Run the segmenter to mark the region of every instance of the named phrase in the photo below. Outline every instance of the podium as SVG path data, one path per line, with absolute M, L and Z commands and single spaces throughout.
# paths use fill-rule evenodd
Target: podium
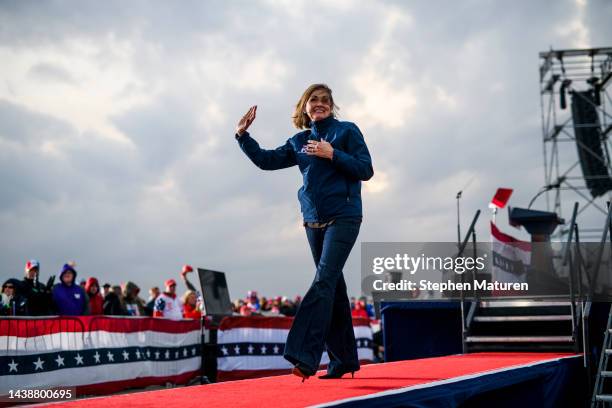
M 555 270 L 553 263 L 553 258 L 554 254 L 551 247 L 550 238 L 558 225 L 564 224 L 564 220 L 555 213 L 551 212 L 519 208 L 509 208 L 509 221 L 511 225 L 524 227 L 531 236 L 532 247 L 530 267 L 528 269 L 528 273 L 527 280 L 531 293 L 542 295 L 569 295 L 569 282 L 561 280 Z

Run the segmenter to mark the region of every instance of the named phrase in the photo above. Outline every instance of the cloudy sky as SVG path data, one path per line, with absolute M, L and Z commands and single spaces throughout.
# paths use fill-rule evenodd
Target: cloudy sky
M 540 50 L 612 45 L 612 3 L 606 0 L 522 1 L 289 1 L 0 1 L 0 277 L 21 276 L 26 259 L 40 259 L 43 279 L 58 272 L 65 260 L 76 260 L 80 277 L 94 276 L 114 284 L 132 279 L 145 290 L 177 275 L 183 263 L 227 272 L 232 297 L 242 296 L 250 288 L 269 296 L 303 294 L 313 277 L 314 268 L 301 223 L 296 193 L 302 179 L 297 168 L 265 173 L 249 163 L 233 139 L 234 124 L 252 103 L 260 107 L 251 133 L 265 147 L 275 148 L 296 132 L 290 121 L 291 110 L 303 90 L 314 81 L 331 85 L 342 119 L 355 122 L 362 129 L 374 160 L 375 177 L 364 185 L 364 220 L 359 241 L 453 241 L 456 236 L 455 193 L 467 185 L 461 205 L 464 229 L 477 208 L 483 209 L 478 236 L 487 241 L 488 203 L 498 186 L 515 188 L 510 204 L 524 207 L 544 183 L 542 156 L 538 67 Z M 345 270 L 350 293 L 359 293 L 359 246 L 355 248 Z M 523 233 L 509 227 L 500 216 L 500 228 L 523 238 Z M 588 221 L 598 225 L 602 216 L 595 214 Z M 544 198 L 535 207 L 546 209 Z

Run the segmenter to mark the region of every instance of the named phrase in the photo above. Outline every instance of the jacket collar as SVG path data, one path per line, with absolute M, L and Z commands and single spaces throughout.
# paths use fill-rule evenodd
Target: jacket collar
M 325 135 L 325 134 L 332 124 L 336 122 L 336 120 L 331 114 L 330 116 L 322 120 L 318 121 L 312 121 L 311 124 L 311 130 L 313 135 L 320 137 L 321 135 Z

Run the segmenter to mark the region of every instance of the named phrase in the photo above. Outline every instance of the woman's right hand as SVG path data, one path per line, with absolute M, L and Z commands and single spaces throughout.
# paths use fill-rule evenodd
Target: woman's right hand
M 236 126 L 236 134 L 242 136 L 246 132 L 248 128 L 252 123 L 255 120 L 256 116 L 257 105 L 253 105 L 248 111 L 240 120 Z

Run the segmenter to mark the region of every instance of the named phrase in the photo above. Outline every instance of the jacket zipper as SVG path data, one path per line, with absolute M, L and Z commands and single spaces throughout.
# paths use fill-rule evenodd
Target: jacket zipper
M 347 192 L 346 195 L 346 201 L 349 202 L 350 202 L 350 187 L 348 182 L 345 178 L 345 184 Z

